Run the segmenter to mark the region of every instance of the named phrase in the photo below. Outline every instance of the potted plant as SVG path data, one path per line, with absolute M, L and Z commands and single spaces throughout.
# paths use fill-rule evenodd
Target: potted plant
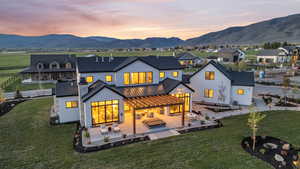
M 107 137 L 104 137 L 104 142 L 109 142 L 110 139 L 109 136 L 105 136 Z
M 122 137 L 123 138 L 125 139 L 127 136 L 127 134 L 123 134 Z

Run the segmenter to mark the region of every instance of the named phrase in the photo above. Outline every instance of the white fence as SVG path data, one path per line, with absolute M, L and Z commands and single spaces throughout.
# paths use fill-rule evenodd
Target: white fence
M 40 90 L 36 90 L 20 91 L 20 93 L 21 93 L 23 97 L 36 97 L 47 96 L 51 96 L 52 94 L 52 89 L 42 89 Z M 8 99 L 13 99 L 15 96 L 16 92 L 7 92 L 9 93 L 4 93 L 5 98 Z

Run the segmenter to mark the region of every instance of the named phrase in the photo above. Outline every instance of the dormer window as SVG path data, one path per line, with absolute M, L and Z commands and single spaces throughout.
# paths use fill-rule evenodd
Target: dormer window
M 106 75 L 105 80 L 106 78 L 106 82 L 112 82 L 112 75 Z
M 42 63 L 38 63 L 37 65 L 37 69 L 40 70 L 44 68 L 44 64 Z
M 70 63 L 66 63 L 65 66 L 65 68 L 70 69 L 72 68 L 72 64 Z
M 50 69 L 59 69 L 59 64 L 56 62 L 52 62 L 50 65 Z

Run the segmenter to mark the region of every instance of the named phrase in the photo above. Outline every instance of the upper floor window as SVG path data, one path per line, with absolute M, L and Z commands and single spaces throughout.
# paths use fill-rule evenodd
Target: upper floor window
M 89 83 L 93 82 L 93 76 L 87 76 L 85 79 L 87 83 Z
M 125 85 L 134 84 L 139 84 L 152 83 L 153 81 L 153 73 L 151 72 L 137 72 L 129 73 L 127 72 L 123 74 L 124 79 L 124 83 Z
M 72 68 L 72 64 L 70 63 L 66 63 L 65 68 L 70 69 Z
M 105 80 L 106 78 L 106 82 L 112 82 L 112 75 L 106 75 Z
M 214 96 L 214 90 L 212 89 L 205 89 L 204 92 L 204 97 L 209 98 L 213 98 Z
M 238 95 L 244 95 L 245 94 L 245 90 L 243 89 L 238 89 L 237 92 Z
M 78 106 L 78 102 L 76 101 L 67 101 L 66 103 L 65 101 L 66 107 L 67 108 L 77 108 Z
M 174 72 L 172 72 L 173 77 L 176 77 L 177 79 L 178 75 L 178 72 L 176 71 Z
M 50 65 L 50 69 L 59 69 L 59 64 L 56 62 L 52 62 Z
M 42 63 L 38 63 L 37 65 L 37 69 L 40 70 L 44 68 L 44 64 Z
M 205 80 L 215 80 L 215 72 L 205 72 Z
M 165 72 L 160 72 L 159 75 L 160 78 L 164 78 L 165 76 Z

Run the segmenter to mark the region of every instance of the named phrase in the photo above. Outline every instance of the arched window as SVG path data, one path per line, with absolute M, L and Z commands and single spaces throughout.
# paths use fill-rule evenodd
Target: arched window
M 56 62 L 52 62 L 50 65 L 50 69 L 59 69 L 59 64 Z
M 65 66 L 65 68 L 70 69 L 72 68 L 72 64 L 70 63 L 66 63 Z
M 40 70 L 44 68 L 44 64 L 42 63 L 38 63 L 37 65 L 37 69 Z

